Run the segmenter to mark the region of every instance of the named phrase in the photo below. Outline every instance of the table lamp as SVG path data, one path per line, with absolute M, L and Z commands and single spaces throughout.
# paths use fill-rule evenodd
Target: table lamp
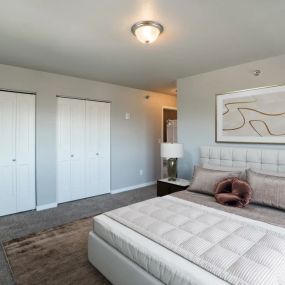
M 177 175 L 177 159 L 183 157 L 183 145 L 178 143 L 162 143 L 161 146 L 161 157 L 167 159 L 168 181 L 176 181 Z

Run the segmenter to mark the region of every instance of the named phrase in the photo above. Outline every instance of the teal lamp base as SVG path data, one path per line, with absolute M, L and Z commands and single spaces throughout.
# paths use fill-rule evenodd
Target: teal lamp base
M 171 181 L 176 181 L 177 177 L 177 158 L 169 158 L 167 161 L 168 176 L 168 180 Z

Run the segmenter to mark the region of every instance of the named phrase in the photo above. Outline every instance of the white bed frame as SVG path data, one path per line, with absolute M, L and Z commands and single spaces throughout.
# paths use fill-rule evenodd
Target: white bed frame
M 254 148 L 240 148 L 218 147 L 211 147 L 208 146 L 200 148 L 200 165 L 209 165 L 225 167 L 249 168 L 266 172 L 285 173 L 285 150 L 256 149 Z
M 92 231 L 89 233 L 88 248 L 88 260 L 114 285 L 162 285 L 163 283 L 151 275 L 139 266 L 103 240 Z M 200 164 L 207 164 L 216 166 L 227 167 L 250 168 L 273 172 L 285 173 L 285 150 L 251 149 L 242 148 L 208 147 L 200 147 Z
M 128 258 L 123 255 L 117 250 L 111 246 L 103 240 L 93 232 L 89 232 L 88 249 L 88 258 L 91 263 L 114 285 L 164 285 L 160 281 L 151 275 Z

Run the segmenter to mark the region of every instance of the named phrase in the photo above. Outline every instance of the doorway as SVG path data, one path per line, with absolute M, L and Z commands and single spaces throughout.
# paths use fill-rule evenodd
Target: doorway
M 162 106 L 162 142 L 165 143 L 176 143 L 177 141 L 177 108 L 164 106 L 163 108 Z M 168 176 L 167 173 L 167 160 L 162 158 L 161 161 L 161 178 L 165 178 Z

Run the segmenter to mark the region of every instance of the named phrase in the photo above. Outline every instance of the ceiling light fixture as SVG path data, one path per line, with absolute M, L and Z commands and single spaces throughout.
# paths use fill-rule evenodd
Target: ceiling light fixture
M 148 44 L 152 43 L 157 40 L 158 36 L 162 33 L 164 29 L 162 25 L 160 23 L 153 21 L 141 21 L 136 23 L 132 26 L 131 30 L 134 35 L 139 41 L 145 44 Z

